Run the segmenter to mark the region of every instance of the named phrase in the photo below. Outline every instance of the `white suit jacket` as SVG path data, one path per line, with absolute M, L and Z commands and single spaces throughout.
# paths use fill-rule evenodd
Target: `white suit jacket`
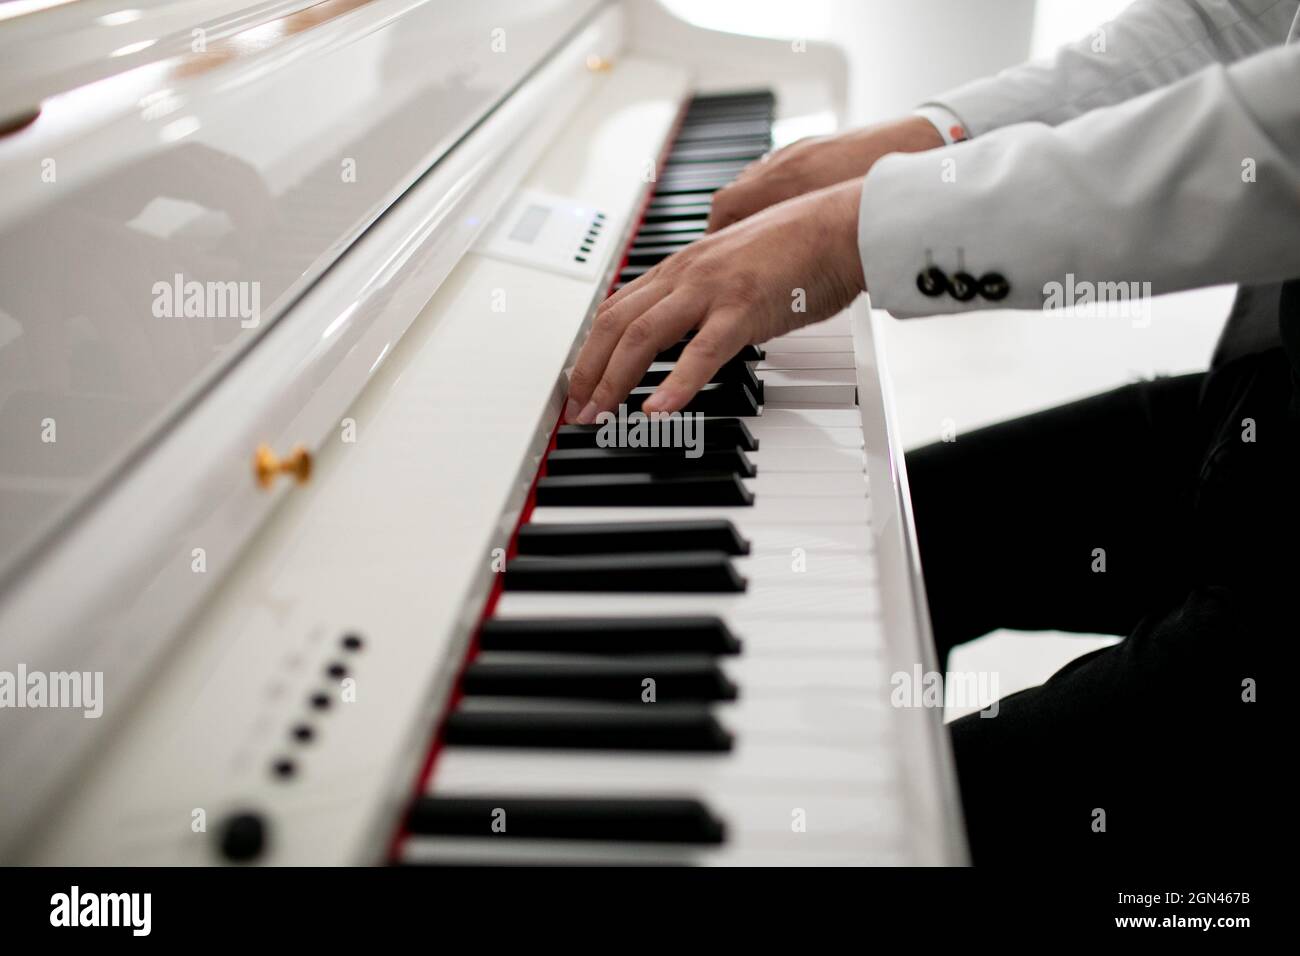
M 1300 41 L 1300 0 L 1137 0 L 1118 18 L 1042 63 L 1027 64 L 953 90 L 932 101 L 955 115 L 972 138 L 932 152 L 885 156 L 864 179 L 858 240 L 871 302 L 901 317 L 998 307 L 1040 309 L 1066 282 L 1149 282 L 1152 295 L 1221 283 L 1265 284 L 1241 290 L 1236 311 L 1276 315 L 1280 281 L 1300 275 Z M 918 277 L 931 266 L 946 275 L 1001 276 L 1006 280 L 962 302 L 949 291 L 926 294 Z

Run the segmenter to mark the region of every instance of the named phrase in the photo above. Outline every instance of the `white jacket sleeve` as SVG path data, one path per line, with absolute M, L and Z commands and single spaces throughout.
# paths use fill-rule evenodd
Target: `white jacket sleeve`
M 1055 126 L 1026 122 L 938 151 L 884 156 L 864 179 L 859 221 L 859 245 L 872 304 L 904 317 L 993 307 L 1043 308 L 1053 282 L 1149 282 L 1152 295 L 1218 283 L 1274 281 L 1300 275 L 1300 45 L 1291 43 L 1226 66 L 1212 66 L 1180 82 Z M 999 272 L 1010 289 L 999 302 L 979 295 L 964 303 L 948 292 L 923 296 L 916 277 L 931 264 L 951 276 L 960 269 L 976 277 Z
M 1178 81 L 1210 65 L 1231 63 L 1285 42 L 1300 5 L 1300 0 L 1136 0 L 1115 19 L 1077 42 L 1061 48 L 1050 60 L 1017 66 L 990 78 L 978 80 L 936 97 L 927 104 L 945 107 L 964 124 L 966 135 L 974 137 L 1003 126 L 1029 121 L 1057 125 L 1101 106 L 1112 105 Z

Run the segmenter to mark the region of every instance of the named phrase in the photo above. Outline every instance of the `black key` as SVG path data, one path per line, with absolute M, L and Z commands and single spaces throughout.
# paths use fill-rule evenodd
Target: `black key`
M 504 588 L 508 591 L 654 593 L 742 593 L 748 582 L 736 571 L 727 554 L 717 551 L 679 551 L 674 552 L 624 553 L 570 556 L 519 556 L 509 561 L 504 578 Z
M 628 250 L 627 265 L 622 275 L 627 274 L 631 267 L 642 267 L 649 268 L 659 263 L 675 252 L 685 247 L 685 243 L 669 247 L 662 246 L 648 247 L 656 251 L 647 252 L 633 248 Z
M 656 262 L 685 248 L 691 243 L 686 240 L 666 242 L 661 239 L 647 244 L 635 244 L 628 249 L 629 263 L 638 263 L 643 261 Z
M 666 239 L 686 241 L 694 241 L 705 235 L 707 220 L 684 220 L 675 222 L 645 223 L 638 232 L 638 240 L 659 239 Z
M 775 113 L 769 104 L 754 104 L 730 106 L 723 108 L 716 108 L 701 106 L 690 109 L 683 118 L 682 128 L 706 127 L 715 131 L 719 128 L 731 126 L 738 123 L 748 123 L 761 124 L 764 129 L 770 132 Z
M 760 442 L 753 436 L 744 420 L 732 417 L 712 417 L 705 419 L 700 430 L 704 448 L 739 448 L 747 452 L 758 451 Z M 566 424 L 559 427 L 556 436 L 557 449 L 578 448 L 598 448 L 602 431 L 607 426 Z
M 612 797 L 590 798 L 499 795 L 495 796 L 421 796 L 407 818 L 407 829 L 412 834 L 426 836 L 485 837 L 494 839 L 599 840 L 633 842 L 714 845 L 724 843 L 725 827 L 699 800 L 684 798 L 640 798 Z
M 760 404 L 754 394 L 742 382 L 717 382 L 704 385 L 680 411 L 684 414 L 695 414 L 726 416 L 757 416 Z M 638 387 L 634 388 L 624 401 L 629 413 L 641 410 L 643 402 L 655 391 L 656 387 Z
M 758 87 L 754 89 L 707 93 L 699 93 L 692 96 L 691 104 L 724 104 L 730 102 L 743 103 L 754 102 L 775 103 L 775 94 L 770 88 Z
M 668 195 L 661 187 L 667 185 L 678 186 L 696 182 L 701 183 L 701 191 L 707 191 L 712 183 L 727 184 L 735 180 L 748 164 L 733 162 L 724 165 L 709 163 L 689 163 L 676 166 L 666 166 L 660 171 L 655 186 L 655 193 Z
M 655 362 L 674 362 L 678 360 L 692 336 L 688 336 L 679 342 L 657 354 L 655 358 Z M 758 361 L 764 359 L 765 351 L 758 346 L 750 344 L 745 346 L 734 356 L 728 361 Z
M 740 359 L 732 359 L 722 366 L 714 375 L 711 381 L 741 383 L 762 401 L 763 384 L 750 364 Z M 649 368 L 638 383 L 638 387 L 647 387 L 659 385 L 668 377 L 673 367 L 671 363 L 657 363 Z
M 687 114 L 683 119 L 675 145 L 682 141 L 682 136 L 695 134 L 688 141 L 695 141 L 702 137 L 712 140 L 749 136 L 756 137 L 771 136 L 774 118 L 772 112 L 760 107 L 756 108 L 723 112 L 698 110 Z
M 591 860 L 578 857 L 559 857 L 548 854 L 543 858 L 504 858 L 493 855 L 491 859 L 483 859 L 475 855 L 464 855 L 457 857 L 440 855 L 436 861 L 414 860 L 402 860 L 388 865 L 394 868 L 428 870 L 474 870 L 486 868 L 497 870 L 504 868 L 544 868 L 548 869 L 592 866 Z M 599 861 L 600 868 L 631 867 L 644 867 L 663 868 L 692 866 L 690 861 L 682 861 L 614 859 Z
M 774 115 L 773 104 L 769 103 L 753 102 L 754 103 L 717 105 L 711 104 L 698 104 L 688 109 L 683 119 L 683 126 L 710 125 L 714 126 L 725 125 L 740 121 L 765 122 L 770 128 Z
M 693 144 L 685 144 L 675 147 L 668 156 L 667 165 L 674 166 L 699 162 L 732 161 L 747 163 L 759 158 L 770 148 L 766 137 L 754 137 L 711 141 Z
M 771 122 L 763 119 L 744 118 L 729 122 L 708 122 L 702 121 L 684 122 L 678 133 L 675 144 L 697 143 L 736 137 L 771 137 Z
M 536 488 L 537 506 L 624 507 L 713 506 L 752 506 L 754 497 L 737 475 L 703 475 L 665 476 L 645 474 L 633 475 L 572 476 L 546 476 L 539 479 Z
M 712 115 L 727 117 L 753 112 L 768 115 L 774 111 L 775 100 L 770 97 L 765 99 L 756 96 L 751 98 L 741 97 L 716 98 L 710 95 L 698 97 L 689 104 L 686 113 L 687 118 L 699 116 Z
M 711 110 L 729 111 L 753 107 L 761 107 L 771 110 L 775 104 L 775 94 L 769 89 L 756 89 L 748 91 L 736 91 L 724 93 L 702 93 L 694 96 L 688 105 L 688 112 Z
M 722 177 L 730 179 L 735 177 L 748 163 L 747 161 L 733 160 L 712 160 L 678 164 L 670 162 L 665 164 L 660 178 L 665 179 L 676 177 Z
M 689 187 L 693 184 L 698 184 L 698 191 L 710 194 L 718 188 L 733 181 L 744 167 L 738 166 L 732 171 L 712 170 L 688 165 L 676 168 L 664 168 L 655 183 L 654 190 L 656 197 L 664 197 L 690 194 Z
M 701 179 L 688 181 L 676 180 L 668 182 L 661 181 L 656 187 L 655 196 L 662 197 L 702 192 L 711 194 L 731 182 L 731 179 L 722 178 L 705 180 Z M 694 205 L 688 206 L 674 207 L 675 210 L 688 209 L 694 209 Z
M 512 651 L 601 655 L 690 653 L 735 655 L 740 652 L 741 644 L 720 618 L 713 616 L 675 616 L 626 618 L 599 617 L 591 618 L 566 618 L 490 619 L 483 624 L 478 637 L 481 651 Z
M 700 193 L 695 195 L 685 194 L 656 198 L 652 198 L 647 207 L 647 211 L 656 211 L 665 210 L 676 207 L 710 203 L 712 194 Z
M 664 474 L 701 473 L 732 473 L 754 478 L 757 468 L 741 448 L 706 448 L 697 446 L 694 450 L 675 448 L 611 448 L 555 449 L 547 458 L 547 475 L 639 473 Z
M 724 752 L 732 750 L 733 738 L 707 707 L 640 704 L 634 707 L 521 710 L 458 710 L 449 716 L 443 728 L 443 741 L 450 746 L 467 746 L 556 749 L 703 752 Z
M 658 223 L 672 221 L 707 219 L 711 206 L 709 202 L 676 206 L 647 209 L 644 220 L 647 223 Z
M 475 661 L 466 668 L 460 686 L 462 693 L 470 697 L 510 697 L 591 700 L 644 706 L 643 696 L 652 685 L 656 705 L 734 701 L 737 697 L 737 687 L 726 677 L 713 657 L 669 657 L 586 660 L 579 658 L 560 658 L 552 661 L 519 663 L 494 661 Z

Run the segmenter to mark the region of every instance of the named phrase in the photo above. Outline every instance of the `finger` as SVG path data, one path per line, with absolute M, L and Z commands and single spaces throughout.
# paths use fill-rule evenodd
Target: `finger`
M 703 309 L 697 304 L 698 296 L 676 291 L 628 324 L 611 357 L 588 408 L 594 407 L 592 419 L 597 411 L 612 411 L 622 402 L 642 378 L 657 354 L 678 340 L 699 321 Z
M 569 393 L 564 416 L 568 422 L 576 422 L 580 419 L 604 373 L 607 364 L 627 325 L 654 305 L 665 292 L 658 283 L 646 283 L 635 293 L 615 303 L 610 299 L 603 302 L 593 322 L 591 331 L 581 349 L 569 379 Z M 590 409 L 593 415 L 596 409 Z
M 604 305 L 611 306 L 640 291 L 660 277 L 662 273 L 658 263 L 649 270 L 614 292 L 605 300 Z
M 716 232 L 724 228 L 739 217 L 733 213 L 737 203 L 736 193 L 738 188 L 733 184 L 715 193 L 710 209 L 708 220 L 706 227 L 706 233 Z
M 743 310 L 733 308 L 723 311 L 713 312 L 705 319 L 698 332 L 683 351 L 673 370 L 660 386 L 643 404 L 643 410 L 648 413 L 677 411 L 684 407 L 704 385 L 708 384 L 721 367 L 745 345 L 748 339 Z
M 757 159 L 750 162 L 740 171 L 735 180 L 736 182 L 740 182 L 757 174 L 762 170 L 764 164 L 769 160 L 772 155 L 771 151 L 765 153 Z

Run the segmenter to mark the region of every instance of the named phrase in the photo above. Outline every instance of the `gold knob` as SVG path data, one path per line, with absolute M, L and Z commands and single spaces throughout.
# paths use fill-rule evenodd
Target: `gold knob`
M 613 66 L 613 60 L 609 58 L 592 53 L 586 57 L 586 67 L 589 72 L 598 73 L 609 72 Z
M 276 476 L 280 474 L 291 474 L 299 485 L 305 483 L 310 479 L 312 467 L 312 458 L 310 452 L 301 445 L 296 446 L 286 458 L 280 459 L 265 443 L 257 447 L 254 458 L 254 471 L 257 482 L 262 489 L 269 489 L 274 483 Z

